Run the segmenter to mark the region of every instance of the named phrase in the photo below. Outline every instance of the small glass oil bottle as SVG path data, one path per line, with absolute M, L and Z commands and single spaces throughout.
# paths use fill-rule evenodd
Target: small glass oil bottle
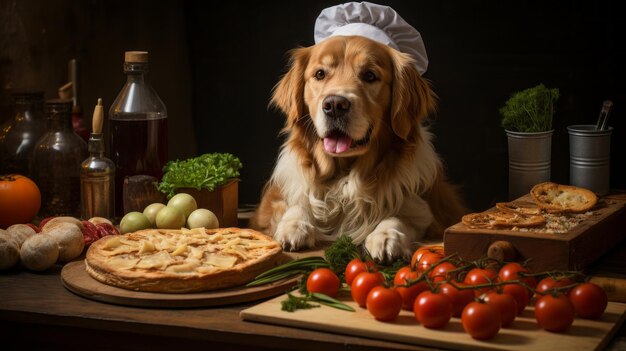
M 94 110 L 92 126 L 93 128 L 88 145 L 88 150 L 90 155 L 81 165 L 81 171 L 80 175 L 81 185 L 81 217 L 85 220 L 94 217 L 103 217 L 112 220 L 115 218 L 115 166 L 113 162 L 104 156 L 105 149 L 102 130 L 104 111 L 103 113 L 102 99 L 98 99 L 98 102 Z

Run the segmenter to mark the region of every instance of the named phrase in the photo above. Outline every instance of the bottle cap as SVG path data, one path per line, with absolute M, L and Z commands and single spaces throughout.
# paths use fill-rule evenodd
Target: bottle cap
M 129 51 L 125 52 L 125 62 L 140 63 L 144 63 L 148 62 L 148 52 L 146 51 Z

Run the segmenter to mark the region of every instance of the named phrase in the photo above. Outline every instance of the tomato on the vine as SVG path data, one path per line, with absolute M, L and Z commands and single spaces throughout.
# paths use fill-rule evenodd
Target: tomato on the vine
M 523 274 L 530 274 L 529 270 L 518 262 L 512 262 L 506 264 L 499 269 L 498 276 L 500 281 L 504 281 L 519 280 L 523 282 L 531 288 L 535 288 L 537 283 L 535 278 L 531 276 L 523 276 Z M 522 275 L 518 274 L 522 272 Z
M 416 299 L 414 305 L 414 315 L 417 321 L 421 323 L 425 328 L 437 329 L 445 327 L 451 319 L 452 311 L 452 304 L 450 298 L 446 295 L 442 293 L 434 293 L 430 291 L 423 291 Z
M 307 279 L 306 283 L 306 287 L 309 292 L 313 292 L 325 294 L 332 297 L 338 296 L 337 295 L 341 284 L 339 279 L 335 273 L 331 270 L 327 268 L 317 268 L 310 273 Z
M 356 258 L 351 260 L 346 267 L 345 274 L 345 280 L 346 284 L 351 285 L 353 280 L 358 274 L 362 272 L 373 271 L 377 270 L 376 264 L 372 261 L 368 261 L 364 262 L 360 258 Z
M 375 286 L 368 294 L 366 300 L 366 306 L 369 312 L 373 315 L 376 320 L 383 321 L 390 321 L 396 318 L 399 314 L 402 307 L 402 298 L 395 288 L 389 288 L 382 286 Z
M 608 303 L 608 298 L 604 289 L 597 285 L 592 283 L 583 283 L 573 288 L 570 292 L 569 297 L 577 315 L 583 318 L 592 319 L 600 317 L 604 312 Z
M 469 289 L 463 289 L 459 290 L 451 284 L 447 283 L 444 283 L 439 286 L 441 292 L 449 297 L 451 301 L 452 305 L 452 317 L 461 317 L 462 312 L 466 305 L 474 301 L 475 295 L 473 290 Z M 466 285 L 461 283 L 456 282 L 455 285 L 460 287 L 464 287 Z
M 370 291 L 375 287 L 383 284 L 385 280 L 383 275 L 379 272 L 362 272 L 356 276 L 351 285 L 351 294 L 354 301 L 361 307 L 366 307 L 366 303 L 367 297 Z
M 516 300 L 517 306 L 517 315 L 521 314 L 529 304 L 531 296 L 529 290 L 523 286 L 518 284 L 507 284 L 502 287 L 502 292 L 510 295 Z
M 411 267 L 415 270 L 422 272 L 438 262 L 444 257 L 444 251 L 443 246 L 435 245 L 431 245 L 422 247 L 415 251 L 412 256 L 411 263 Z
M 408 287 L 404 287 L 408 280 L 414 280 L 419 277 L 419 273 L 412 270 L 408 265 L 398 270 L 394 278 L 394 286 L 396 287 L 396 291 L 402 296 L 402 307 L 403 309 L 412 311 L 414 306 L 414 302 L 416 298 L 420 293 L 429 289 L 429 287 L 426 281 L 421 281 Z
M 14 224 L 27 223 L 33 220 L 40 208 L 41 202 L 41 194 L 37 185 L 30 179 L 24 176 L 16 174 L 10 174 L 6 175 L 0 175 L 0 228 L 7 228 Z
M 448 279 L 447 274 L 457 268 L 453 263 L 449 262 L 444 262 L 436 265 L 433 269 L 429 274 L 429 276 L 432 280 L 434 283 L 439 282 Z
M 565 277 L 558 277 L 554 278 L 549 276 L 544 278 L 537 284 L 536 289 L 537 294 L 535 294 L 535 298 L 539 298 L 547 292 L 552 289 L 564 287 L 571 285 L 575 283 L 572 279 Z M 564 291 L 560 291 L 565 294 L 569 294 L 569 290 Z
M 467 274 L 463 282 L 468 285 L 478 285 L 490 283 L 497 281 L 498 273 L 492 268 L 472 268 Z M 475 290 L 475 295 L 478 296 L 492 289 L 490 288 L 481 288 Z
M 540 298 L 535 304 L 535 316 L 538 323 L 544 330 L 555 332 L 562 332 L 567 330 L 573 323 L 575 315 L 575 311 L 573 306 L 569 299 L 566 295 L 560 295 L 557 297 L 549 294 Z
M 517 314 L 518 309 L 516 301 L 512 295 L 505 293 L 500 293 L 496 291 L 488 292 L 484 298 L 485 304 L 492 305 L 498 309 L 501 315 L 501 327 L 506 327 L 510 326 L 513 322 Z
M 482 302 L 473 302 L 468 304 L 463 311 L 461 319 L 464 330 L 474 339 L 483 340 L 490 339 L 496 336 L 500 329 L 501 325 L 501 315 L 497 308 L 491 305 L 486 304 Z

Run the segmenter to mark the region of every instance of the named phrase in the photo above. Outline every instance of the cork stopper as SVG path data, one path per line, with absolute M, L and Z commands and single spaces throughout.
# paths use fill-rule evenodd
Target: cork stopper
M 144 63 L 148 62 L 148 52 L 146 51 L 129 51 L 125 52 L 125 62 L 136 63 Z
M 95 106 L 92 121 L 92 133 L 97 134 L 102 134 L 103 118 L 104 114 L 103 110 L 102 99 L 98 97 L 97 105 Z

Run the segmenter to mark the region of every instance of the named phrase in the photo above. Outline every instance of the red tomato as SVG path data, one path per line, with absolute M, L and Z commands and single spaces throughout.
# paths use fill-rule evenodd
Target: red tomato
M 516 301 L 512 295 L 504 293 L 499 293 L 495 291 L 492 291 L 487 293 L 484 299 L 485 303 L 489 305 L 493 305 L 495 307 L 500 311 L 501 315 L 501 327 L 506 327 L 510 326 L 513 322 L 517 314 L 518 309 Z
M 434 264 L 440 260 L 444 257 L 444 250 L 443 246 L 437 245 L 431 245 L 427 246 L 424 246 L 416 250 L 412 256 L 411 262 L 411 266 L 414 270 L 423 271 L 429 268 L 430 264 Z
M 375 263 L 372 261 L 363 262 L 360 258 L 356 258 L 351 260 L 346 267 L 345 276 L 345 280 L 348 285 L 351 285 L 353 280 L 359 273 L 369 271 L 376 271 L 377 269 Z
M 16 174 L 9 174 L 7 175 L 0 175 L 0 228 L 7 228 L 12 225 L 26 223 L 32 221 L 39 211 L 41 203 L 41 194 L 39 189 L 35 183 L 30 179 L 24 176 Z
M 465 289 L 459 290 L 450 284 L 444 283 L 439 286 L 441 293 L 445 294 L 451 299 L 452 307 L 452 317 L 461 317 L 462 312 L 466 305 L 474 301 L 475 295 L 473 290 L 469 289 Z M 464 284 L 460 283 L 454 283 L 458 286 L 464 286 Z
M 366 307 L 366 303 L 367 297 L 370 291 L 375 287 L 383 284 L 385 280 L 383 276 L 380 272 L 363 272 L 356 276 L 351 285 L 351 294 L 354 301 L 361 307 Z
M 515 262 L 511 262 L 506 264 L 500 269 L 498 274 L 500 281 L 520 280 L 530 287 L 534 289 L 537 283 L 535 277 L 524 277 L 522 278 L 519 274 L 520 272 L 525 273 L 529 273 L 528 269 L 523 266 L 519 263 Z
M 437 329 L 445 327 L 451 319 L 452 311 L 452 304 L 450 298 L 446 295 L 442 293 L 434 293 L 430 291 L 423 291 L 416 299 L 414 305 L 414 313 L 416 320 L 422 324 L 425 328 Z
M 376 320 L 383 321 L 390 321 L 396 318 L 399 314 L 402 307 L 402 298 L 395 288 L 387 288 L 383 286 L 376 286 L 367 294 L 366 304 L 368 311 L 373 315 Z
M 562 295 L 555 297 L 552 295 L 545 295 L 538 300 L 535 304 L 535 316 L 539 326 L 548 331 L 555 332 L 564 332 L 571 326 L 574 320 L 575 312 L 574 308 L 568 297 L 566 295 Z
M 309 292 L 313 292 L 320 293 L 333 297 L 337 296 L 339 289 L 341 284 L 339 279 L 335 273 L 331 270 L 327 268 L 317 268 L 310 273 L 307 279 L 306 287 Z
M 501 315 L 498 310 L 494 306 L 479 302 L 473 302 L 468 304 L 463 311 L 461 319 L 464 330 L 474 339 L 483 340 L 490 339 L 496 336 L 500 329 L 501 323 Z
M 430 272 L 429 276 L 432 280 L 434 282 L 438 282 L 443 281 L 448 279 L 447 274 L 447 273 L 456 269 L 457 267 L 453 264 L 449 262 L 444 262 L 439 264 Z
M 463 282 L 468 285 L 476 285 L 485 284 L 498 281 L 497 280 L 498 273 L 494 269 L 490 268 L 474 268 L 468 272 Z M 475 295 L 478 296 L 492 289 L 490 288 L 475 289 Z
M 570 293 L 569 296 L 576 313 L 580 317 L 590 319 L 595 319 L 601 316 L 604 312 L 608 303 L 608 298 L 606 292 L 598 285 L 591 283 L 583 283 L 573 288 Z
M 556 288 L 567 286 L 576 283 L 572 279 L 568 278 L 557 278 L 555 279 L 551 277 L 547 277 L 538 282 L 536 289 L 537 293 L 534 297 L 539 298 L 544 295 L 543 293 L 551 289 Z M 567 294 L 570 292 L 568 291 L 561 291 L 562 293 Z
M 409 266 L 406 266 L 399 269 L 396 274 L 394 278 L 394 286 L 396 287 L 396 291 L 401 295 L 402 299 L 402 308 L 412 311 L 414 306 L 414 302 L 416 298 L 420 293 L 429 289 L 429 287 L 426 281 L 422 281 L 409 287 L 405 287 L 401 286 L 407 283 L 407 280 L 413 280 L 418 279 L 419 273 L 411 270 Z
M 517 315 L 520 315 L 525 309 L 528 305 L 530 301 L 530 294 L 528 289 L 520 285 L 516 284 L 508 284 L 503 286 L 502 292 L 511 295 L 516 300 L 517 306 Z

